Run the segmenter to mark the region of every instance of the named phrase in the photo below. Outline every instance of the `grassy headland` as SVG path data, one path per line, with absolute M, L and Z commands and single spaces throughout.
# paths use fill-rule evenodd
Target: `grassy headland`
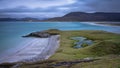
M 23 68 L 27 68 L 29 67 L 34 68 L 35 66 L 38 67 L 49 68 L 47 67 L 56 68 L 68 68 L 66 67 L 73 68 L 120 68 L 120 55 L 119 57 L 120 53 L 120 34 L 116 34 L 103 31 L 92 31 L 88 30 L 74 31 L 66 31 L 52 30 L 48 30 L 48 32 L 53 33 L 58 33 L 62 36 L 60 38 L 61 42 L 60 45 L 61 45 L 54 55 L 52 56 L 47 60 L 41 63 L 38 62 L 38 64 L 34 64 L 28 65 L 23 66 Z M 94 41 L 94 44 L 93 45 L 82 48 L 76 49 L 72 47 L 74 42 L 76 41 L 73 40 L 69 38 L 74 37 L 79 37 L 77 36 L 81 36 L 85 37 Z M 99 58 L 101 59 L 94 62 L 84 63 L 80 63 L 74 64 L 70 66 L 48 66 L 51 64 L 55 64 L 62 61 L 70 61 L 82 59 L 87 57 L 98 58 Z M 52 59 L 52 63 L 51 61 Z
M 48 31 L 51 32 L 56 32 L 60 34 L 61 36 L 60 41 L 61 39 L 61 45 L 59 49 L 58 50 L 55 55 L 54 55 L 49 59 L 64 60 L 70 60 L 83 58 L 88 57 L 94 57 L 107 55 L 112 54 L 120 54 L 120 36 L 119 34 L 115 34 L 103 31 L 94 31 L 84 30 L 82 31 Z M 80 37 L 78 36 L 87 37 L 85 38 L 90 39 L 94 41 L 94 44 L 90 46 L 88 46 L 84 48 L 82 48 L 76 49 L 72 47 L 74 42 L 75 41 L 69 38 L 74 37 Z
M 51 30 L 46 31 L 54 34 L 55 33 L 59 33 L 61 35 L 60 39 L 61 43 L 60 41 L 60 46 L 59 48 L 54 55 L 49 58 L 49 59 L 45 61 L 27 64 L 25 64 L 21 65 L 21 68 L 120 68 L 120 34 L 116 34 L 103 31 L 86 30 L 76 31 L 67 31 Z M 77 49 L 73 48 L 73 43 L 76 41 L 69 38 L 74 37 L 80 37 L 78 36 L 86 37 L 86 38 L 91 40 L 95 42 L 94 43 L 93 45 L 82 48 Z M 85 58 L 87 57 L 98 58 L 100 59 L 93 62 L 88 62 L 86 63 L 82 62 L 84 63 L 71 64 L 68 66 L 64 65 L 58 66 L 50 66 L 53 64 L 57 64 L 58 62 L 69 61 L 67 62 L 72 61 L 79 60 Z

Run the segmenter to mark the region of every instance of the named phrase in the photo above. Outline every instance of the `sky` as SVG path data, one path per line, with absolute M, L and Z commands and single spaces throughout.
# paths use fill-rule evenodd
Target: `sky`
M 120 1 L 120 0 L 0 0 L 0 18 L 5 17 L 10 17 L 17 18 L 15 17 L 22 18 L 27 17 L 42 18 L 57 17 L 62 16 L 70 12 L 79 12 L 77 11 L 90 13 L 97 12 L 120 12 L 120 6 L 119 8 L 120 4 L 119 5 Z

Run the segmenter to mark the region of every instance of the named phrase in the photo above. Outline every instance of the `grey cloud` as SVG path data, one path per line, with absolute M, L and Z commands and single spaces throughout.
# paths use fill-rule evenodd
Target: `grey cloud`
M 119 5 L 120 1 L 120 0 L 85 0 L 88 2 L 85 2 L 85 6 L 90 8 L 92 11 L 101 12 L 120 12 L 120 6 L 119 8 L 120 3 Z
M 6 12 L 55 12 L 59 11 L 64 12 L 58 9 L 61 8 L 65 8 L 63 7 L 71 9 L 67 12 L 72 11 L 83 11 L 88 12 L 95 11 L 102 12 L 100 11 L 105 12 L 120 12 L 120 7 L 119 6 L 120 0 L 76 0 L 78 1 L 72 4 L 63 5 L 59 6 L 54 6 L 47 8 L 39 8 L 41 7 L 32 8 L 32 9 L 27 7 L 26 9 L 25 7 L 27 6 L 21 7 L 17 6 L 16 8 L 6 9 L 1 9 L 0 11 L 4 12 L 8 11 Z M 60 2 L 57 0 L 34 0 L 35 1 L 39 1 L 37 2 L 41 1 L 45 1 L 43 2 L 48 1 L 56 1 Z M 11 1 L 9 0 L 3 0 L 6 1 Z M 68 11 L 66 10 L 68 9 L 64 10 L 64 11 Z M 4 1 L 2 0 L 0 0 L 0 1 Z M 16 0 L 11 0 L 14 1 Z M 33 1 L 33 0 L 29 0 L 32 1 Z
M 10 5 L 10 2 L 14 2 L 18 3 L 20 1 L 24 3 L 24 1 L 27 2 L 28 0 L 0 0 L 0 12 L 5 14 L 6 13 L 17 13 L 12 15 L 27 15 L 24 13 L 34 13 L 29 15 L 35 16 L 33 15 L 38 15 L 35 13 L 39 13 L 37 14 L 42 13 L 39 15 L 44 16 L 54 16 L 52 17 L 56 16 L 60 16 L 70 12 L 78 11 L 87 12 L 120 12 L 120 8 L 119 6 L 120 0 L 75 0 L 77 1 L 73 3 L 69 3 L 60 5 L 50 6 L 45 8 L 39 7 L 32 8 L 28 6 L 23 5 L 19 6 L 16 6 L 16 4 L 14 4 L 14 8 L 12 8 L 6 7 Z M 29 0 L 31 2 L 31 6 L 33 1 L 33 4 L 35 1 L 36 3 L 36 1 L 45 3 L 45 5 L 43 4 L 41 5 L 40 3 L 40 6 L 46 6 L 48 3 L 48 5 L 51 4 L 59 3 L 59 1 L 57 0 Z M 61 0 L 61 2 L 65 1 L 66 0 Z M 9 14 L 8 14 L 9 16 L 11 15 Z M 34 7 L 34 4 L 33 5 Z M 25 14 L 22 14 L 23 13 Z
M 57 8 L 59 7 L 55 7 L 45 8 L 33 8 L 33 9 L 25 7 L 15 7 L 17 8 L 5 9 L 0 9 L 1 14 L 2 13 L 6 13 L 10 12 L 15 13 L 13 12 L 17 13 L 16 12 L 20 13 L 25 12 L 56 12 L 61 11 Z

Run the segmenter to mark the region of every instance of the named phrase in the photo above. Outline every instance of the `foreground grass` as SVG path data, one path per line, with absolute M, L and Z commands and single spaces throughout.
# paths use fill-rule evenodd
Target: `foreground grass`
M 83 30 L 85 31 L 49 31 L 53 33 L 56 32 L 60 33 L 61 37 L 60 40 L 61 38 L 61 45 L 57 52 L 49 59 L 53 60 L 51 59 L 62 60 L 70 60 L 83 58 L 88 57 L 94 57 L 107 55 L 112 54 L 120 54 L 120 36 L 119 34 L 115 34 L 102 31 L 89 31 L 85 30 L 87 31 Z M 81 36 L 85 37 L 94 41 L 94 44 L 90 46 L 84 48 L 76 49 L 72 47 L 74 42 L 75 41 L 70 39 L 71 37 L 75 37 L 77 36 Z
M 25 64 L 20 67 L 21 68 L 120 68 L 120 56 L 112 55 L 107 55 L 109 56 L 104 56 L 99 58 L 101 59 L 93 62 L 85 62 L 87 63 L 83 62 L 83 63 L 72 64 L 69 66 L 64 65 L 62 66 L 51 66 L 51 64 L 55 64 L 61 61 L 55 60 L 47 60 L 42 62 L 38 62 L 29 64 Z

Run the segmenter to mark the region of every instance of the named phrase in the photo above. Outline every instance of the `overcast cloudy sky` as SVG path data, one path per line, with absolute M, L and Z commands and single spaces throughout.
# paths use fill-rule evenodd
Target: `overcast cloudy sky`
M 78 11 L 85 12 L 120 12 L 120 8 L 119 5 L 120 7 L 119 3 L 120 5 L 120 0 L 0 0 L 0 17 L 37 17 L 35 18 L 40 17 L 38 18 L 44 17 L 42 18 L 47 17 L 52 17 L 61 16 L 67 13 L 72 12 Z

